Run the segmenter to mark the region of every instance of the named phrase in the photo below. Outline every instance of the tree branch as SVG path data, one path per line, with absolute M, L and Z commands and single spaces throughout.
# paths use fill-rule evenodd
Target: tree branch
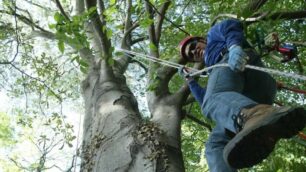
M 124 42 L 126 44 L 133 45 L 132 40 L 128 41 L 127 42 L 128 37 L 130 37 L 131 32 L 137 28 L 138 26 L 139 28 L 139 23 L 137 22 L 135 23 L 131 26 L 131 27 L 126 30 L 125 29 L 124 35 L 122 41 L 122 46 L 121 44 L 122 49 L 123 47 Z
M 145 64 L 140 61 L 134 59 L 130 61 L 132 62 L 130 63 L 136 63 L 137 64 L 145 70 L 145 74 L 149 73 L 148 72 L 148 69 Z
M 32 5 L 40 8 L 47 11 L 51 11 L 53 9 L 49 8 L 48 8 L 39 4 L 32 2 L 32 0 L 26 0 L 24 1 Z
M 69 22 L 70 20 L 70 19 L 64 10 L 59 0 L 55 0 L 55 2 L 61 13 Z
M 150 41 L 156 48 L 158 47 L 158 43 L 156 38 L 155 29 L 154 21 L 148 28 L 149 37 Z M 153 20 L 154 18 L 153 13 L 154 15 L 154 12 L 151 5 L 149 4 L 151 3 L 146 0 L 145 3 L 146 10 L 149 15 L 149 18 Z M 155 50 L 154 55 L 157 59 L 158 57 L 158 52 L 156 51 Z M 151 55 L 153 55 L 152 53 L 151 51 Z
M 19 53 L 20 40 L 18 32 L 18 26 L 16 16 L 15 14 L 14 16 L 15 30 L 14 28 L 15 32 L 17 45 L 16 46 L 16 52 L 14 56 L 11 60 L 2 62 L 0 62 L 0 64 L 10 64 L 15 61 L 16 58 Z M 16 9 L 17 9 L 15 5 L 14 13 L 15 11 L 16 13 Z
M 56 38 L 55 34 L 51 32 L 47 31 L 40 31 L 34 30 L 33 32 L 32 30 L 31 36 L 34 37 L 41 37 L 52 40 L 55 40 Z
M 270 15 L 268 15 L 262 18 L 262 20 L 270 20 L 283 19 L 287 20 L 296 19 L 304 19 L 306 16 L 306 10 L 301 10 L 301 11 L 285 12 L 279 12 L 273 13 Z
M 75 3 L 75 11 L 77 15 L 79 15 L 83 13 L 85 9 L 85 4 L 84 0 L 76 0 L 74 1 Z
M 162 28 L 162 25 L 165 18 L 165 14 L 171 3 L 171 1 L 166 1 L 168 2 L 165 2 L 162 6 L 159 11 L 157 9 L 157 13 L 159 14 L 157 18 L 157 22 L 155 31 L 156 35 L 156 41 L 159 42 L 160 40 Z
M 210 131 L 212 131 L 212 127 L 207 123 L 206 123 L 203 121 L 202 121 L 190 114 L 186 114 L 186 117 L 191 120 L 202 126 L 206 128 Z
M 133 45 L 140 42 L 145 40 L 149 38 L 147 37 L 142 37 L 138 38 L 134 40 L 131 41 L 131 45 Z
M 187 35 L 191 35 L 191 34 L 187 32 L 187 31 L 183 29 L 177 24 L 171 21 L 171 20 L 164 16 L 164 19 L 171 23 L 174 27 L 178 29 Z M 144 1 L 147 2 L 155 11 L 157 13 L 162 16 L 162 15 L 159 11 L 150 1 L 146 0 Z
M 125 13 L 126 15 L 124 23 L 124 34 L 121 43 L 121 47 L 122 49 L 131 50 L 132 40 L 131 32 L 140 25 L 137 24 L 139 23 L 134 23 L 134 25 L 132 25 L 132 17 L 131 19 L 132 11 L 132 0 L 127 0 L 126 3 L 126 8 Z M 120 74 L 123 74 L 126 70 L 128 66 L 128 65 L 131 61 L 132 60 L 130 55 L 128 54 L 124 54 L 124 55 L 117 58 L 115 58 L 116 62 L 116 67 L 114 70 L 114 72 L 116 72 Z
M 183 86 L 181 86 L 181 88 L 172 96 L 174 96 L 174 100 L 181 102 L 181 104 L 185 105 L 186 104 L 191 100 L 186 100 L 188 97 L 190 93 L 190 90 L 188 84 L 185 82 Z M 193 68 L 198 69 L 199 69 L 203 68 L 204 64 L 202 63 L 195 63 L 193 67 Z M 181 58 L 180 59 L 179 65 L 180 64 L 186 64 L 186 63 L 185 59 Z M 174 70 L 169 68 L 169 69 L 166 70 Z M 177 72 L 177 69 L 175 69 L 175 72 Z M 173 76 L 172 74 L 171 78 Z M 195 78 L 196 80 L 198 79 L 196 78 Z
M 30 78 L 31 79 L 35 80 L 43 84 L 43 86 L 47 88 L 61 103 L 62 99 L 62 98 L 53 91 L 46 83 L 38 78 L 32 76 L 23 71 L 16 66 L 12 63 L 6 63 L 9 64 L 18 71 L 24 75 Z
M 0 10 L 0 13 L 11 15 L 18 16 L 16 17 L 24 23 L 28 25 L 33 28 L 36 28 L 44 32 L 49 32 L 47 31 L 36 24 L 35 23 L 35 22 L 28 18 L 22 15 L 18 14 L 14 10 L 10 11 Z
M 257 17 L 243 18 L 238 18 L 238 16 L 234 14 L 220 14 L 213 19 L 211 25 L 214 25 L 219 18 L 223 18 L 223 17 L 239 19 L 241 20 L 245 20 L 247 25 L 263 20 L 277 20 L 282 19 L 286 20 L 299 19 L 304 19 L 306 16 L 306 10 L 300 10 L 302 11 L 286 12 L 277 12 L 269 14 L 267 13 L 259 13 Z
M 97 35 L 98 36 L 94 38 L 98 38 L 100 42 L 102 51 L 101 53 L 103 57 L 107 59 L 111 57 L 111 42 L 108 38 L 107 36 L 106 29 L 102 29 L 102 28 L 106 28 L 106 22 L 107 21 L 103 20 L 103 15 L 102 16 L 102 20 L 101 22 L 100 17 L 97 10 L 93 12 L 93 13 L 89 23 L 93 28 L 94 31 Z M 86 2 L 87 9 L 98 6 L 97 5 L 97 0 L 86 0 L 85 4 Z M 101 12 L 102 15 L 103 13 L 105 8 L 104 9 L 104 5 L 103 1 L 99 1 L 99 5 Z
M 244 9 L 244 11 L 249 11 L 253 13 L 255 12 L 264 5 L 267 1 L 268 0 L 251 0 L 246 6 Z
M 134 23 L 136 24 L 132 25 L 131 12 L 132 14 L 131 8 L 132 10 L 132 0 L 127 0 L 127 4 L 126 11 L 125 10 L 126 15 L 124 23 L 124 35 L 121 44 L 121 48 L 130 50 L 131 40 L 131 32 L 140 25 L 137 24 L 139 23 Z
M 12 158 L 9 158 L 9 160 L 13 162 L 15 165 L 16 166 L 21 169 L 29 171 L 28 170 L 30 171 L 30 169 L 17 162 L 17 161 Z

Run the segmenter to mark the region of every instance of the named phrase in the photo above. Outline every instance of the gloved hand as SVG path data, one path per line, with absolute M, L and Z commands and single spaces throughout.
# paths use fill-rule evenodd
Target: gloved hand
M 179 68 L 178 71 L 179 75 L 187 81 L 189 81 L 193 79 L 193 77 L 191 77 L 189 72 L 187 68 L 183 66 Z
M 229 49 L 229 58 L 228 63 L 231 69 L 236 72 L 240 71 L 244 71 L 246 65 L 249 58 L 247 55 L 239 45 L 232 45 Z

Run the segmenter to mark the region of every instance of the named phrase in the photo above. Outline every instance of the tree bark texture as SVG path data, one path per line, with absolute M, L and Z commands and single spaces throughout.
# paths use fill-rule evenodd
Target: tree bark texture
M 82 163 L 81 167 L 82 171 L 95 171 L 99 172 L 103 171 L 107 172 L 118 171 L 144 172 L 161 171 L 184 171 L 182 156 L 180 148 L 180 123 L 178 107 L 174 106 L 169 106 L 169 103 L 162 101 L 155 102 L 152 121 L 144 122 L 141 119 L 135 98 L 127 86 L 123 76 L 116 76 L 110 77 L 104 75 L 113 75 L 104 69 L 107 68 L 104 61 L 100 61 L 93 66 L 87 78 L 82 84 L 86 113 L 84 123 L 83 143 L 82 152 Z

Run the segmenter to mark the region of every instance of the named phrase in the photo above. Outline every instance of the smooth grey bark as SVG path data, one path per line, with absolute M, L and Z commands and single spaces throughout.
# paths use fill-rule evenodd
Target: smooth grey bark
M 137 106 L 136 100 L 127 87 L 124 80 L 113 77 L 105 76 L 105 73 L 109 73 L 105 69 L 105 62 L 102 61 L 97 63 L 95 67 L 93 67 L 87 78 L 83 83 L 83 93 L 85 101 L 86 116 L 84 120 L 83 147 L 83 156 L 82 171 L 145 171 L 145 166 L 140 166 L 136 157 L 142 154 L 137 147 L 136 141 L 133 135 L 140 121 L 140 117 Z

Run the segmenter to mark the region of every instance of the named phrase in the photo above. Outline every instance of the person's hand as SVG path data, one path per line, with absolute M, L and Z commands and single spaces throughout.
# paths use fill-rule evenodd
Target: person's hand
M 246 65 L 249 58 L 247 55 L 240 46 L 236 45 L 232 45 L 229 49 L 229 58 L 228 63 L 231 69 L 236 72 L 240 71 L 244 71 Z
M 191 77 L 189 72 L 188 68 L 187 68 L 183 66 L 179 68 L 178 71 L 179 75 L 187 81 L 189 81 L 193 79 L 193 77 Z

